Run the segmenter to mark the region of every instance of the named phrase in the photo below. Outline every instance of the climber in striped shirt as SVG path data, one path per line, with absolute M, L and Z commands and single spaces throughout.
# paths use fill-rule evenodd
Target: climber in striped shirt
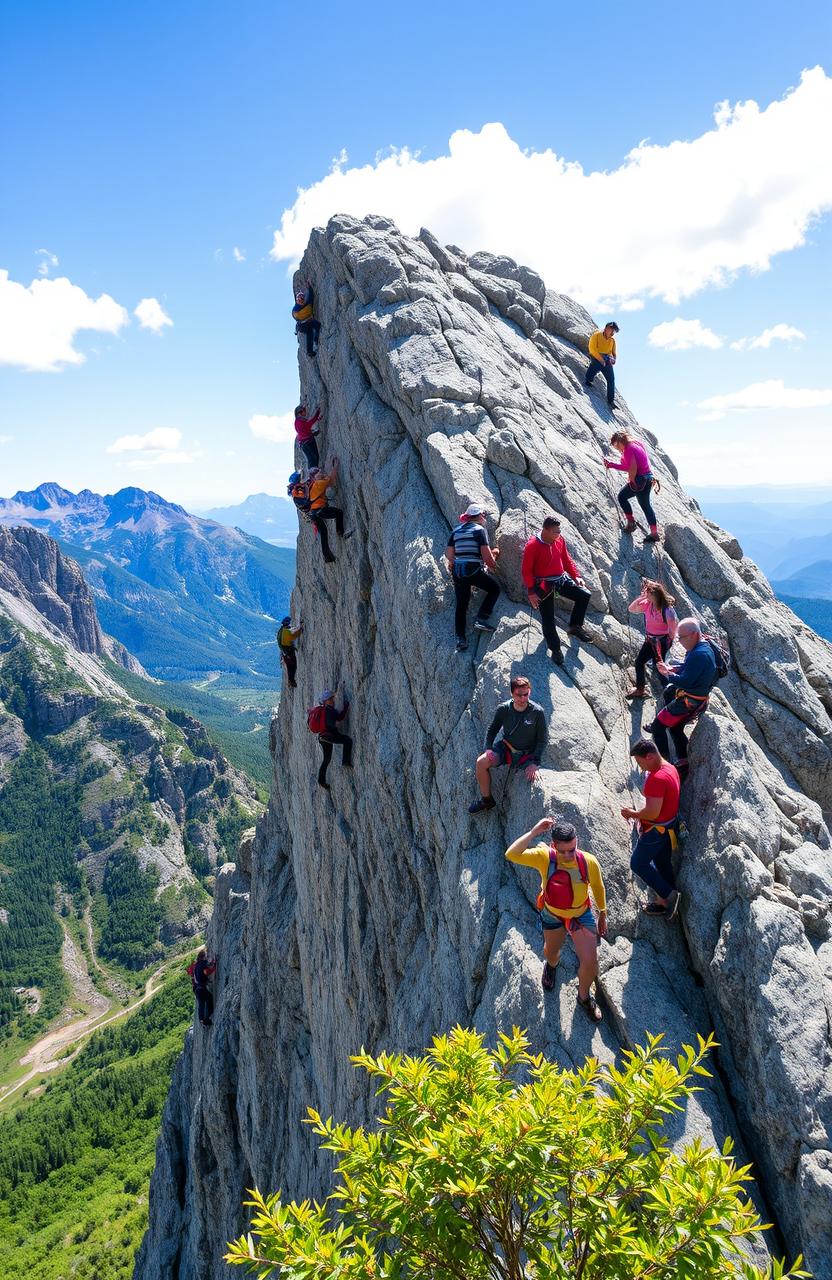
M 495 570 L 499 551 L 490 549 L 485 522 L 487 513 L 478 504 L 471 504 L 460 516 L 460 523 L 451 531 L 445 553 L 445 557 L 453 578 L 456 601 L 455 616 L 456 652 L 467 650 L 467 611 L 473 587 L 485 593 L 474 624 L 474 630 L 492 633 L 497 629 L 489 618 L 500 592 L 500 586 L 488 571 Z

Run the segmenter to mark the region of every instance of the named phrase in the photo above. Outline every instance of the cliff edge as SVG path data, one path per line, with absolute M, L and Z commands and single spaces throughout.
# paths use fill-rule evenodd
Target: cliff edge
M 830 836 L 822 812 L 832 804 L 832 650 L 775 599 L 767 581 L 731 536 L 704 519 L 654 437 L 644 431 L 662 488 L 656 504 L 665 544 L 655 549 L 621 534 L 602 464 L 612 426 L 602 395 L 581 386 L 591 317 L 509 259 L 440 246 L 428 232 L 408 239 L 388 219 L 338 217 L 313 234 L 297 278 L 313 280 L 323 330 L 316 361 L 299 354 L 303 400 L 323 409 L 322 453 L 340 458 L 340 502 L 356 534 L 326 567 L 310 525 L 300 528 L 294 610 L 305 622 L 296 692 L 285 691 L 272 730 L 275 771 L 270 807 L 240 857 L 218 876 L 209 947 L 221 956 L 213 1030 L 190 1032 L 168 1098 L 151 1189 L 150 1225 L 135 1266 L 137 1280 L 211 1280 L 225 1274 L 224 1243 L 243 1229 L 245 1188 L 255 1185 L 296 1197 L 323 1193 L 329 1165 L 300 1121 L 309 1105 L 355 1123 L 373 1114 L 373 1099 L 347 1059 L 359 1047 L 420 1051 L 434 1034 L 460 1021 L 493 1035 L 514 1024 L 528 1029 L 535 1047 L 568 1066 L 592 1053 L 603 1060 L 661 1030 L 670 1050 L 714 1028 L 721 1045 L 711 1081 L 673 1122 L 675 1137 L 735 1138 L 739 1159 L 752 1159 L 761 1211 L 777 1225 L 772 1251 L 803 1252 L 817 1280 L 832 1280 L 831 1050 Z M 641 640 L 626 611 L 643 575 L 664 577 L 681 613 L 697 613 L 729 642 L 734 665 L 694 735 L 684 806 L 691 835 L 680 867 L 684 906 L 675 925 L 643 917 L 629 866 L 630 832 L 619 811 L 635 786 L 627 744 L 653 717 L 652 703 L 626 707 L 627 669 Z M 534 875 L 505 864 L 505 844 L 552 811 L 571 820 L 606 872 L 611 937 L 599 954 L 605 1019 L 596 1030 L 576 1011 L 574 955 L 565 948 L 554 993 L 542 996 Z M 553 509 L 589 588 L 593 644 L 568 644 L 565 668 L 552 667 L 519 581 L 522 544 Z M 549 718 L 549 745 L 535 783 L 513 775 L 496 810 L 472 820 L 473 765 L 494 707 L 522 669 Z M 469 501 L 494 514 L 489 533 L 502 549 L 497 633 L 453 654 L 453 590 L 439 563 L 450 530 Z M 319 754 L 304 717 L 320 689 L 341 680 L 350 699 L 355 770 L 331 767 L 329 796 L 315 785 Z M 636 427 L 620 396 L 615 425 Z

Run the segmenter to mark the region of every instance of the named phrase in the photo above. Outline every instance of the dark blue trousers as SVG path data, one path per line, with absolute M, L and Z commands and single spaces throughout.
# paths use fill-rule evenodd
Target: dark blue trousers
M 640 878 L 662 898 L 666 899 L 676 886 L 671 857 L 672 852 L 670 836 L 666 831 L 662 833 L 652 828 L 640 835 L 631 858 L 630 867 Z
M 614 407 L 615 385 L 613 366 L 605 364 L 591 357 L 585 376 L 585 385 L 590 386 L 598 373 L 602 373 L 606 381 L 607 387 L 607 402 L 610 407 Z

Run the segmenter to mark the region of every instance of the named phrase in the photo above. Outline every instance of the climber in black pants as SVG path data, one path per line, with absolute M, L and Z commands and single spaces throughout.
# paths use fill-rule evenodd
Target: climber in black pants
M 327 780 L 327 770 L 333 754 L 333 745 L 342 744 L 342 767 L 352 767 L 352 753 L 353 743 L 352 738 L 339 730 L 338 725 L 347 717 L 349 710 L 349 703 L 345 698 L 343 708 L 339 713 L 335 708 L 335 692 L 326 689 L 321 695 L 320 702 L 324 709 L 326 720 L 326 730 L 318 735 L 323 757 L 318 774 L 318 784 L 329 791 Z

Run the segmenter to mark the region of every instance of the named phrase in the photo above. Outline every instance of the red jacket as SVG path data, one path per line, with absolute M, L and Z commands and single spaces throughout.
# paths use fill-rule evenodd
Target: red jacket
M 536 534 L 528 540 L 523 553 L 521 571 L 523 581 L 528 591 L 533 591 L 535 580 L 546 577 L 556 577 L 566 573 L 574 579 L 580 577 L 579 572 L 568 552 L 563 536 L 561 535 L 551 544 L 544 543 Z
M 304 442 L 311 438 L 313 433 L 312 428 L 317 423 L 321 416 L 319 408 L 311 418 L 296 417 L 294 425 L 298 441 Z

